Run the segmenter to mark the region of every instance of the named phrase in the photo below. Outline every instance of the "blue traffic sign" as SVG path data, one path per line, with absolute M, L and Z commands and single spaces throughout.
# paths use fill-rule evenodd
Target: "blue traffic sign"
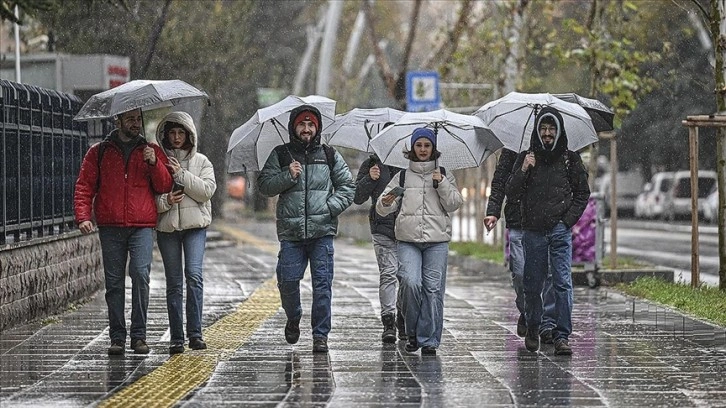
M 406 77 L 406 97 L 407 95 L 406 107 L 407 111 L 413 112 L 430 111 L 439 109 L 441 104 L 439 88 L 439 74 L 435 71 L 408 71 Z

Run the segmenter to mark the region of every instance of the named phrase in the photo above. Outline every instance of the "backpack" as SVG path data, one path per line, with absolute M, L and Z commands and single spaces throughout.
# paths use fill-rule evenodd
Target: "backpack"
M 400 187 L 404 187 L 405 183 L 406 169 L 403 169 L 400 171 L 399 184 Z M 442 176 L 445 177 L 446 175 L 446 171 L 444 167 L 443 166 L 439 166 Z
M 281 168 L 287 166 L 291 163 L 291 156 L 286 145 L 278 145 L 274 150 L 277 154 L 279 159 L 281 157 L 287 157 L 283 160 L 279 161 Z M 321 144 L 325 153 L 327 163 L 331 173 L 332 173 L 335 163 L 335 149 L 327 144 Z
M 103 141 L 102 140 L 99 144 L 98 150 L 97 161 L 97 176 L 96 191 L 98 191 L 100 187 L 101 171 L 101 165 L 103 156 L 107 147 L 107 142 Z

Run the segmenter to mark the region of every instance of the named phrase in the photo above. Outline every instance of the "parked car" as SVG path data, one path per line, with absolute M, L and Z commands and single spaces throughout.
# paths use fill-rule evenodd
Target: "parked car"
M 662 216 L 664 209 L 664 204 L 666 199 L 666 195 L 671 188 L 674 174 L 673 172 L 658 172 L 653 175 L 650 182 L 646 183 L 644 187 L 644 191 L 637 196 L 634 209 L 635 213 L 635 217 L 642 218 L 658 218 Z
M 684 170 L 675 172 L 672 186 L 666 197 L 663 216 L 666 220 L 673 220 L 677 218 L 684 218 L 691 215 L 692 211 L 691 204 L 691 186 L 690 171 Z M 703 215 L 703 207 L 706 199 L 716 184 L 717 180 L 716 171 L 700 170 L 698 173 L 698 211 L 699 215 Z
M 715 183 L 711 193 L 709 194 L 704 203 L 703 208 L 703 216 L 705 221 L 711 223 L 716 223 L 718 216 L 718 201 L 719 195 L 717 185 L 717 183 Z
M 636 199 L 638 195 L 642 190 L 645 182 L 640 172 L 636 170 L 625 172 L 618 172 L 616 180 L 616 185 L 617 195 L 616 200 L 618 213 L 624 215 L 633 215 L 634 213 Z M 604 207 L 606 215 L 610 213 L 610 173 L 605 173 L 596 183 L 596 191 L 600 192 L 604 200 Z

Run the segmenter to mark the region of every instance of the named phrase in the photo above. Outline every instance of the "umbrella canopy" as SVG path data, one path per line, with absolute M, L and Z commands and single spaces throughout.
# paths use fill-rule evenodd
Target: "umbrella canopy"
M 438 161 L 439 165 L 451 170 L 473 167 L 477 167 L 495 151 L 502 147 L 502 143 L 498 140 L 492 131 L 476 116 L 460 114 L 441 109 L 428 112 L 413 112 L 404 114 L 399 120 L 379 133 L 371 140 L 370 144 L 383 163 L 389 165 L 407 169 L 409 162 L 402 152 L 411 150 L 410 140 L 414 129 L 422 127 L 433 129 L 437 133 L 436 149 L 442 154 Z
M 554 94 L 552 95 L 567 102 L 578 104 L 585 109 L 592 121 L 594 128 L 597 132 L 614 131 L 613 119 L 614 121 L 614 112 L 607 106 L 598 100 L 583 97 L 574 93 L 564 93 L 562 94 Z
M 305 97 L 290 95 L 273 105 L 260 109 L 245 123 L 233 131 L 228 144 L 227 153 L 228 173 L 258 171 L 263 166 L 271 152 L 277 146 L 289 142 L 288 124 L 290 112 L 297 107 L 303 105 L 311 105 L 319 110 L 323 118 L 321 126 L 323 131 L 334 121 L 336 101 L 316 94 Z
M 180 80 L 135 80 L 94 95 L 84 104 L 74 119 L 80 121 L 109 118 L 115 115 L 137 109 L 150 110 L 168 107 L 199 99 L 208 99 L 208 94 Z
M 558 110 L 563 118 L 568 140 L 568 149 L 576 151 L 598 141 L 597 135 L 590 117 L 583 107 L 557 98 L 547 93 L 532 94 L 512 92 L 505 96 L 485 104 L 473 114 L 482 119 L 487 126 L 492 130 L 507 149 L 517 152 L 528 150 L 536 114 L 540 108 L 550 106 Z
M 370 139 L 382 130 L 383 126 L 389 122 L 394 122 L 400 118 L 405 112 L 390 108 L 385 108 L 363 109 L 356 108 L 344 114 L 336 115 L 335 120 L 326 130 L 322 135 L 325 142 L 330 145 L 349 148 L 365 152 L 372 152 L 370 145 Z

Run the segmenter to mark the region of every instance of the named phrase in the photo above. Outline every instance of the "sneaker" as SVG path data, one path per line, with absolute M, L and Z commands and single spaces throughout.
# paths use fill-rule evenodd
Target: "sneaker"
M 396 328 L 395 315 L 389 314 L 382 316 L 382 320 L 384 328 L 382 335 L 382 341 L 385 343 L 396 343 Z
M 134 351 L 135 354 L 148 354 L 150 350 L 144 339 L 136 339 L 131 341 L 131 347 Z
M 562 338 L 558 339 L 554 342 L 555 346 L 554 354 L 557 355 L 572 355 L 572 349 L 569 344 L 568 340 L 564 339 L 565 338 Z
M 547 330 L 543 330 L 540 334 L 540 342 L 544 344 L 553 344 L 553 333 L 551 329 L 545 329 Z
M 207 346 L 203 339 L 198 337 L 194 337 L 196 338 L 190 338 L 189 341 L 189 347 L 193 350 L 203 350 L 207 348 Z
M 108 349 L 108 355 L 123 355 L 125 351 L 125 343 L 120 341 L 112 341 L 111 345 Z
M 295 319 L 288 319 L 285 328 L 285 337 L 286 341 L 290 344 L 295 344 L 298 342 L 300 334 L 299 324 L 300 322 L 300 318 Z
M 540 341 L 539 336 L 536 330 L 532 330 L 528 329 L 524 340 L 525 346 L 527 350 L 531 352 L 535 352 L 539 350 Z
M 405 346 L 405 350 L 412 353 L 417 351 L 419 348 L 415 336 L 408 336 L 408 340 Z
M 421 348 L 421 353 L 422 355 L 431 356 L 435 356 L 436 354 L 436 348 L 434 347 L 429 346 L 425 346 Z
M 327 339 L 323 338 L 315 338 L 313 341 L 313 352 L 316 353 L 327 353 L 328 351 Z
M 527 330 L 527 326 L 525 317 L 523 313 L 522 312 L 519 317 L 517 324 L 517 335 L 520 337 L 524 337 L 526 334 Z
M 169 353 L 170 355 L 179 354 L 184 352 L 184 347 L 183 343 L 175 343 L 170 346 L 169 347 Z

